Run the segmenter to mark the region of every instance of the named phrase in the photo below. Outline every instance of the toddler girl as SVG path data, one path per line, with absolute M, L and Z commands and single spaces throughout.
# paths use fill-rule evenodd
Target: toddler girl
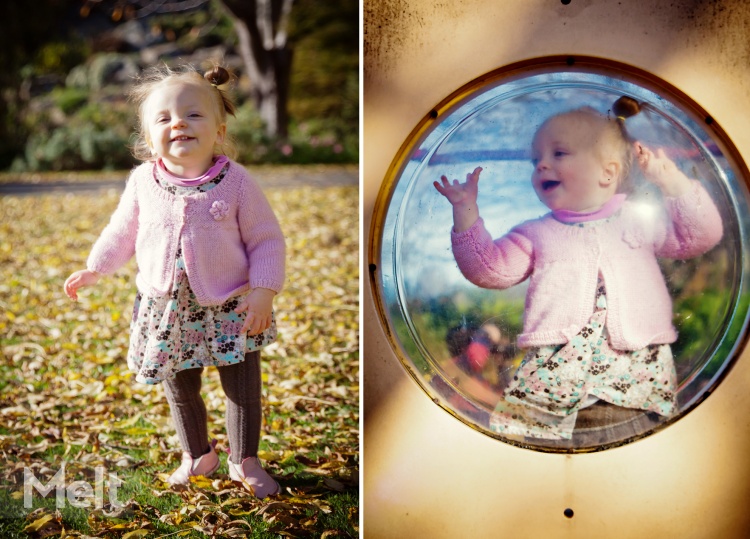
M 685 176 L 662 150 L 653 151 L 629 139 L 622 116 L 615 120 L 587 107 L 555 115 L 544 122 L 535 135 L 532 147 L 532 184 L 537 196 L 552 212 L 516 226 L 506 236 L 493 240 L 479 216 L 477 202 L 479 166 L 461 183 L 443 177 L 433 185 L 453 205 L 454 227 L 451 234 L 454 255 L 464 276 L 479 287 L 503 289 L 529 279 L 522 332 L 517 344 L 527 350 L 524 358 L 491 419 L 490 429 L 507 435 L 571 440 L 579 409 L 595 404 L 630 409 L 668 417 L 675 412 L 676 375 L 670 345 L 678 335 L 673 325 L 671 299 L 656 257 L 684 259 L 701 255 L 717 244 L 722 237 L 722 223 L 718 210 L 700 183 Z M 660 216 L 651 215 L 627 198 L 629 171 L 634 154 L 645 178 L 659 188 L 664 198 Z M 615 110 L 622 110 L 622 97 Z
M 227 397 L 227 428 L 230 448 L 229 475 L 260 497 L 279 493 L 279 485 L 265 472 L 256 458 L 261 426 L 260 349 L 277 338 L 272 308 L 273 298 L 284 282 L 285 242 L 274 213 L 260 189 L 244 168 L 222 154 L 229 147 L 226 134 L 226 114 L 234 114 L 234 104 L 221 86 L 229 81 L 229 72 L 218 66 L 202 76 L 188 66 L 173 71 L 165 67 L 150 70 L 138 81 L 131 96 L 139 108 L 140 133 L 133 154 L 145 162 L 132 171 L 116 211 L 91 250 L 86 269 L 74 272 L 64 283 L 65 293 L 76 301 L 78 288 L 95 284 L 101 276 L 115 272 L 135 254 L 138 267 L 136 296 L 127 362 L 139 382 L 150 384 L 162 383 L 183 451 L 181 466 L 169 477 L 169 484 L 187 484 L 191 475 L 211 475 L 219 466 L 215 440 L 208 441 L 206 407 L 200 395 L 202 367 L 216 365 Z

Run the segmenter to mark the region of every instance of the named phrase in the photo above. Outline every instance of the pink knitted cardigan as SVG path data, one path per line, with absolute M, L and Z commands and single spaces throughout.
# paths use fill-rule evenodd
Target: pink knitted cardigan
M 177 249 L 181 246 L 189 282 L 198 302 L 204 306 L 220 305 L 229 298 L 257 287 L 267 288 L 279 292 L 283 286 L 285 266 L 285 242 L 276 217 L 258 185 L 242 166 L 230 160 L 229 170 L 223 180 L 211 190 L 182 197 L 168 192 L 156 183 L 154 162 L 144 163 L 133 170 L 114 214 L 93 247 L 87 262 L 88 270 L 111 275 L 135 254 L 138 267 L 137 288 L 145 294 L 159 297 L 171 291 Z
M 530 278 L 526 299 L 523 333 L 518 337 L 518 346 L 533 347 L 566 343 L 584 327 L 593 312 L 598 274 L 602 273 L 607 289 L 607 325 L 612 346 L 620 350 L 639 350 L 648 345 L 674 342 L 678 334 L 672 324 L 672 302 L 656 257 L 686 259 L 705 253 L 720 241 L 723 231 L 721 217 L 709 195 L 697 181 L 693 181 L 689 192 L 681 197 L 664 199 L 666 214 L 650 216 L 635 203 L 625 202 L 619 214 L 594 226 L 581 226 L 561 223 L 550 214 L 521 224 L 494 242 L 480 219 L 466 231 L 452 234 L 453 251 L 459 267 L 466 278 L 480 287 L 504 289 Z

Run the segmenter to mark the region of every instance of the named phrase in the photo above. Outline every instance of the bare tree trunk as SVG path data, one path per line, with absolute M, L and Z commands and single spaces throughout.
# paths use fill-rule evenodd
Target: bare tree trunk
M 294 0 L 221 0 L 233 21 L 239 40 L 240 52 L 252 85 L 252 95 L 260 115 L 266 126 L 266 133 L 270 136 L 286 137 L 288 133 L 288 112 L 287 107 L 290 79 L 292 52 L 287 43 L 287 21 Z

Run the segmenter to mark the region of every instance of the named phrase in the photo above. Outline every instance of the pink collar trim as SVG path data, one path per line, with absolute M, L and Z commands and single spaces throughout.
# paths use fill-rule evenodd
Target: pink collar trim
M 158 159 L 157 164 L 159 172 L 164 179 L 171 184 L 182 187 L 198 186 L 206 183 L 212 180 L 218 175 L 229 160 L 226 156 L 222 155 L 214 157 L 214 164 L 202 175 L 196 178 L 189 179 L 176 177 L 165 168 L 162 159 Z
M 592 212 L 584 213 L 567 210 L 553 210 L 552 213 L 555 219 L 564 223 L 577 223 L 586 222 L 604 219 L 610 217 L 620 209 L 624 202 L 627 196 L 626 194 L 615 194 L 612 198 L 599 209 Z

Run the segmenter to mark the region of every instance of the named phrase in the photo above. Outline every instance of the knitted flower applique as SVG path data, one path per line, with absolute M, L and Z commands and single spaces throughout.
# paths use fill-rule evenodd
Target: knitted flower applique
M 631 248 L 636 249 L 642 246 L 645 240 L 645 233 L 639 228 L 628 230 L 624 231 L 623 235 L 623 239 Z
M 212 205 L 209 211 L 216 221 L 223 220 L 229 212 L 229 204 L 222 200 L 216 200 Z

